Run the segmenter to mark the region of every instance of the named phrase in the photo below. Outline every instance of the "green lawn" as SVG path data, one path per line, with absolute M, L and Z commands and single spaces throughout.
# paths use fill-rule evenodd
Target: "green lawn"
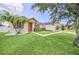
M 28 55 L 27 54 L 29 55 L 30 54 L 36 54 L 34 55 L 39 54 L 44 54 L 42 55 L 47 54 L 52 54 L 56 55 L 67 54 L 79 54 L 79 48 L 74 47 L 73 44 L 72 44 L 75 37 L 73 34 L 61 33 L 48 36 L 44 37 L 31 33 L 25 34 L 26 35 L 16 36 L 4 36 L 4 33 L 0 33 L 0 54 L 22 54 L 20 55 L 24 54 Z
M 41 31 L 36 33 L 43 34 L 49 34 L 54 32 L 52 31 Z

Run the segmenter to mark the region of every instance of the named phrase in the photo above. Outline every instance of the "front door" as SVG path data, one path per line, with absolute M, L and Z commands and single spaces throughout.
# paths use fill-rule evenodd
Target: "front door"
M 32 32 L 32 23 L 29 22 L 28 25 L 28 31 L 31 32 Z

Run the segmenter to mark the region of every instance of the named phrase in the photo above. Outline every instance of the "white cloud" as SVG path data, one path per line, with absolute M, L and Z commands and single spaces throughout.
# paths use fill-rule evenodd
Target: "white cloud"
M 9 11 L 11 14 L 15 15 L 19 15 L 23 10 L 23 5 L 20 3 L 0 3 L 0 11 L 3 10 Z

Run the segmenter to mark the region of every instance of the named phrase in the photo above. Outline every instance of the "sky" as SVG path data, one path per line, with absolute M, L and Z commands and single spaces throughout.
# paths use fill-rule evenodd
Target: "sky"
M 23 10 L 22 15 L 27 16 L 25 17 L 32 18 L 33 17 L 40 22 L 46 22 L 50 21 L 49 18 L 50 18 L 48 12 L 46 12 L 43 14 L 42 15 L 39 11 L 38 13 L 37 10 L 30 9 L 32 8 L 30 7 L 34 4 L 23 4 L 24 9 Z
M 25 16 L 29 18 L 32 18 L 33 17 L 40 22 L 50 22 L 51 21 L 50 18 L 49 14 L 50 13 L 46 12 L 43 14 L 42 14 L 39 12 L 37 12 L 37 9 L 33 10 L 32 11 L 31 6 L 34 5 L 30 3 L 21 4 L 24 6 L 22 7 L 24 7 L 21 15 Z M 61 24 L 66 24 L 66 22 L 68 21 L 65 20 L 61 21 Z
M 48 22 L 52 21 L 48 19 L 50 19 L 49 13 L 47 12 L 46 12 L 42 14 L 39 12 L 38 13 L 36 8 L 35 10 L 31 9 L 31 8 L 33 4 L 31 3 L 23 3 L 17 4 L 19 3 L 15 4 L 14 3 L 12 4 L 13 3 L 8 3 L 6 4 L 0 3 L 0 12 L 2 10 L 6 10 L 10 12 L 10 13 L 16 15 L 14 14 L 25 16 L 29 19 L 30 18 L 35 18 L 37 21 L 42 22 Z M 64 20 L 60 23 L 65 24 L 66 24 L 66 20 Z

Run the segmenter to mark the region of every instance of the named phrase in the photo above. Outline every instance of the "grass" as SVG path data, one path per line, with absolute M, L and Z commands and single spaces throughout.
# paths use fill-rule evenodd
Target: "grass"
M 47 54 L 52 55 L 50 54 L 57 55 L 75 55 L 79 54 L 79 49 L 73 46 L 73 41 L 75 37 L 73 34 L 63 33 L 61 33 L 57 34 L 44 37 L 31 33 L 25 34 L 26 35 L 16 36 L 5 36 L 4 33 L 0 33 L 0 54 L 3 55 L 3 54 L 6 55 L 8 54 L 13 55 L 19 54 L 20 55 L 38 55 L 36 54 L 42 55 L 40 54 L 45 55 L 49 55 Z
M 66 32 L 75 32 L 75 30 L 69 30 Z
M 43 34 L 49 34 L 54 32 L 52 31 L 41 31 L 36 33 Z

